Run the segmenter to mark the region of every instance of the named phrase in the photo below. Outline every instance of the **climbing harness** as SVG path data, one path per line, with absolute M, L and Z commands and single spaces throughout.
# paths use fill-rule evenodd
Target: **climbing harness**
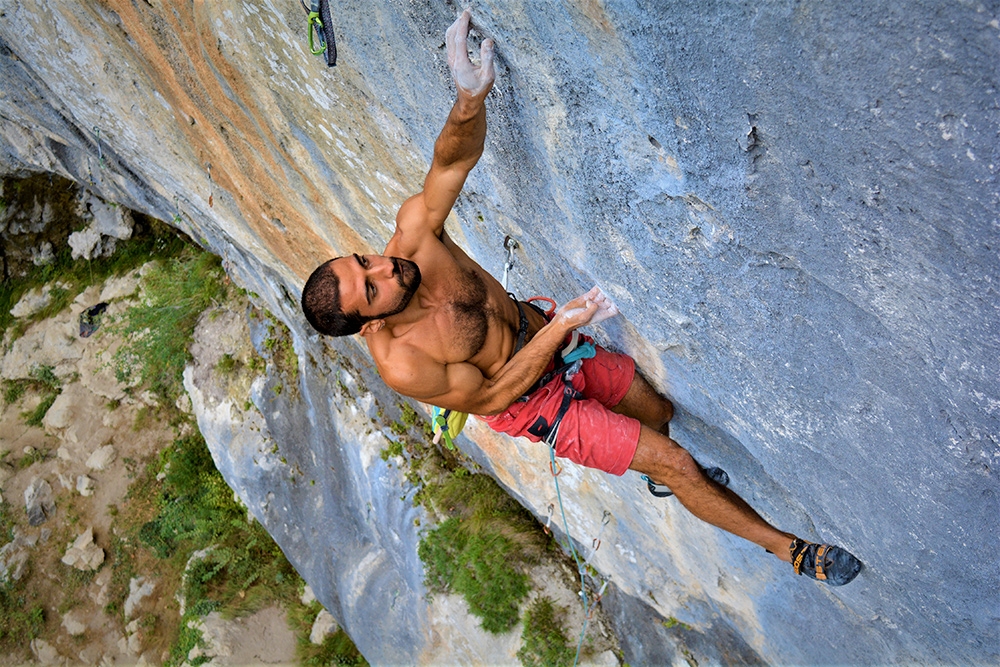
M 308 40 L 310 52 L 314 55 L 325 55 L 326 62 L 328 67 L 335 67 L 337 59 L 337 50 L 335 37 L 329 5 L 329 0 L 311 0 L 311 7 L 307 8 L 303 0 L 299 0 L 308 15 Z

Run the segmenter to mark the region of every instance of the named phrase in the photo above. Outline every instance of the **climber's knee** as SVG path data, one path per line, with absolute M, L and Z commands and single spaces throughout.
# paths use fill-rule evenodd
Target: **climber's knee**
M 682 485 L 686 482 L 700 481 L 702 474 L 699 466 L 689 452 L 672 439 L 644 425 L 641 431 L 638 445 L 630 468 L 646 474 L 657 483 L 669 485 L 672 489 L 678 484 Z

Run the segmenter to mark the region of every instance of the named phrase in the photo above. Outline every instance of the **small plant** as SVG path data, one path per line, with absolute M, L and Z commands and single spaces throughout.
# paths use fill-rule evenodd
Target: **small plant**
M 31 448 L 31 450 L 25 453 L 17 462 L 16 468 L 20 469 L 24 469 L 35 463 L 43 461 L 49 456 L 50 451 L 37 448 Z
M 27 385 L 24 381 L 12 380 L 3 380 L 3 399 L 5 404 L 8 405 L 15 403 L 24 395 Z
M 53 393 L 45 396 L 40 403 L 36 406 L 34 410 L 23 412 L 21 415 L 27 425 L 32 426 L 40 427 L 45 416 L 50 408 L 54 403 L 59 393 Z
M 565 609 L 556 608 L 551 599 L 543 596 L 538 598 L 529 605 L 525 612 L 523 621 L 522 646 L 517 653 L 517 657 L 525 667 L 568 667 L 574 664 L 576 657 L 576 649 L 570 646 L 564 628 Z
M 237 369 L 240 364 L 238 360 L 233 357 L 231 353 L 225 353 L 216 365 L 216 370 L 225 375 L 231 375 Z
M 393 442 L 387 447 L 381 450 L 380 457 L 383 461 L 387 461 L 391 458 L 403 455 L 403 445 L 401 441 Z
M 672 629 L 676 627 L 679 627 L 685 630 L 690 630 L 693 628 L 688 624 L 684 623 L 680 621 L 675 617 L 671 616 L 662 622 L 663 626 L 668 629 Z

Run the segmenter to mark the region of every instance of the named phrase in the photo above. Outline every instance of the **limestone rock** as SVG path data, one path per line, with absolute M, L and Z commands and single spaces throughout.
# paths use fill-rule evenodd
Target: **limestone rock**
M 76 490 L 83 496 L 87 497 L 93 495 L 95 487 L 95 481 L 87 475 L 81 475 L 77 477 Z
M 51 288 L 48 284 L 46 286 L 33 288 L 25 293 L 18 301 L 10 311 L 10 314 L 17 318 L 29 317 L 47 306 L 51 300 Z
M 82 571 L 95 570 L 99 568 L 103 562 L 105 557 L 104 551 L 93 542 L 93 528 L 88 528 L 83 532 L 68 546 L 66 554 L 62 557 L 61 562 Z
M 103 607 L 107 604 L 109 597 L 109 588 L 112 576 L 112 569 L 106 568 L 100 571 L 88 590 L 88 595 L 98 607 Z
M 43 418 L 42 423 L 47 432 L 51 433 L 65 428 L 72 423 L 75 413 L 75 404 L 77 397 L 75 392 L 63 390 L 56 398 Z
M 306 584 L 300 599 L 302 605 L 308 605 L 312 602 L 316 600 L 316 598 L 312 588 L 310 585 Z
M 0 583 L 6 583 L 19 580 L 22 576 L 30 554 L 30 548 L 34 545 L 15 527 L 13 539 L 8 543 L 0 547 Z
M 61 625 L 69 635 L 74 636 L 82 635 L 86 630 L 86 624 L 79 620 L 76 612 L 69 612 L 63 617 Z
M 124 605 L 124 613 L 126 619 L 131 619 L 136 608 L 144 598 L 152 594 L 155 588 L 155 583 L 151 581 L 146 581 L 145 577 L 140 576 L 130 580 L 129 587 L 129 594 Z
M 96 302 L 109 302 L 115 300 L 124 298 L 132 295 L 137 291 L 139 283 L 139 278 L 138 269 L 123 276 L 116 276 L 108 279 L 105 283 Z
M 36 526 L 44 522 L 55 512 L 56 508 L 52 495 L 52 489 L 48 482 L 42 478 L 34 477 L 24 492 L 25 506 L 30 526 Z
M 106 250 L 101 243 L 102 239 L 100 232 L 90 227 L 86 229 L 72 233 L 67 240 L 72 250 L 71 254 L 73 259 L 84 259 L 89 260 L 95 257 L 100 257 L 104 255 Z M 112 243 L 111 250 L 115 247 Z
M 86 466 L 91 469 L 101 471 L 107 469 L 117 456 L 114 446 L 109 444 L 101 447 L 92 453 L 86 462 Z
M 36 638 L 31 641 L 30 646 L 32 653 L 37 661 L 43 665 L 55 665 L 60 664 L 62 660 L 60 655 L 56 648 L 43 639 Z
M 315 645 L 321 645 L 327 636 L 336 633 L 339 627 L 335 619 L 326 609 L 322 609 L 315 619 L 311 629 L 309 638 L 311 643 Z
M 31 248 L 31 260 L 33 265 L 38 266 L 43 266 L 52 263 L 56 257 L 51 242 L 44 241 L 36 248 Z
M 82 347 L 78 342 L 77 325 L 70 314 L 65 311 L 43 323 L 37 323 L 29 327 L 25 333 L 14 341 L 0 363 L 0 376 L 8 379 L 31 378 L 31 370 L 36 366 L 50 366 L 56 368 L 57 375 L 63 375 L 61 368 L 80 359 L 83 353 Z

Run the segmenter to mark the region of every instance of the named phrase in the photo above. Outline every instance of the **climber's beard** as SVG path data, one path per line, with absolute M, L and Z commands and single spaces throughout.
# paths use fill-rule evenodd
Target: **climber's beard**
M 383 319 L 399 313 L 407 307 L 420 285 L 422 278 L 418 265 L 413 261 L 401 258 L 391 257 L 390 259 L 394 266 L 393 276 L 402 289 L 398 299 L 389 310 L 375 317 L 374 319 Z

